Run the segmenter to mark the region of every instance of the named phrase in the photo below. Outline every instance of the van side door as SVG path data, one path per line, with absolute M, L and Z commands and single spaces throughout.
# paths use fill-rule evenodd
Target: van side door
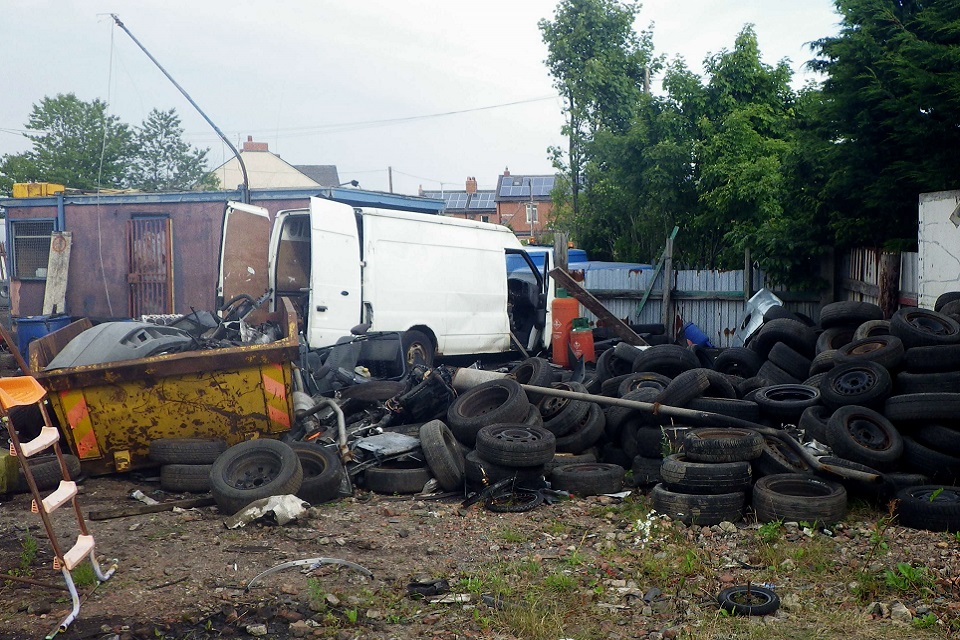
M 362 267 L 357 216 L 352 206 L 320 198 L 313 197 L 310 201 L 311 254 L 309 315 L 307 325 L 307 341 L 311 348 L 318 348 L 335 344 L 339 338 L 351 335 L 350 330 L 361 321 L 362 298 L 361 281 Z

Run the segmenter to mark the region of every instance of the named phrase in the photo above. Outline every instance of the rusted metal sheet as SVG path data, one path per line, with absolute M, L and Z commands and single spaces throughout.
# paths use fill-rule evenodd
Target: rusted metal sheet
M 146 457 L 151 440 L 167 437 L 219 437 L 231 444 L 260 435 L 272 435 L 288 430 L 293 423 L 292 364 L 299 354 L 296 312 L 287 300 L 273 317 L 284 329 L 285 338 L 274 343 L 158 356 L 135 360 L 42 372 L 45 363 L 63 347 L 56 332 L 41 339 L 49 343 L 31 351 L 37 378 L 50 394 L 50 399 L 68 446 L 80 459 L 85 472 L 95 475 L 155 466 Z

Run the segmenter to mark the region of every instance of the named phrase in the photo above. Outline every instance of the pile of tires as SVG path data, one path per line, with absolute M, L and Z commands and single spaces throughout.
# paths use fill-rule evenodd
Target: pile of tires
M 660 474 L 663 481 L 652 488 L 651 495 L 654 510 L 690 525 L 714 525 L 724 521 L 735 522 L 742 520 L 752 482 L 752 470 L 750 462 L 760 455 L 763 441 L 758 432 L 747 429 L 721 428 L 701 428 L 688 431 L 683 440 L 683 453 L 669 455 L 663 460 Z
M 223 439 L 209 438 L 160 438 L 149 443 L 148 458 L 160 466 L 160 487 L 165 491 L 177 493 L 187 492 L 196 493 L 204 493 L 210 491 L 210 474 L 213 463 L 227 448 L 227 443 Z

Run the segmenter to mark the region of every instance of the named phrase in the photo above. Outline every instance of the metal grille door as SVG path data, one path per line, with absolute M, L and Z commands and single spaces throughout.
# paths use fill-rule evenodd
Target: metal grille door
M 128 261 L 129 307 L 131 317 L 136 318 L 142 315 L 157 314 L 168 314 L 173 312 L 172 221 L 168 218 L 137 218 L 128 221 Z

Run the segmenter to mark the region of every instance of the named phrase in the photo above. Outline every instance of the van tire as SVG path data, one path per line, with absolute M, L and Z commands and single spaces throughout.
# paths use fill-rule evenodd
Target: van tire
M 190 464 L 194 465 L 211 464 L 228 448 L 225 440 L 213 438 L 160 438 L 149 442 L 148 458 L 152 461 L 162 465 L 171 464 Z
M 442 421 L 434 420 L 424 424 L 420 427 L 419 436 L 422 450 L 428 466 L 442 488 L 446 491 L 454 491 L 463 487 L 465 466 L 464 457 L 452 433 Z
M 461 395 L 448 407 L 446 423 L 459 441 L 470 447 L 475 445 L 478 431 L 486 425 L 500 423 L 519 423 L 525 420 L 530 410 L 530 404 L 524 391 L 516 380 L 506 378 L 484 382 Z
M 210 491 L 211 484 L 210 475 L 212 464 L 167 464 L 160 467 L 160 488 L 165 491 L 178 493 L 182 492 L 201 493 Z
M 429 337 L 421 331 L 415 330 L 409 330 L 401 333 L 401 346 L 405 361 L 408 368 L 417 365 L 421 365 L 431 368 L 434 363 L 435 349 L 433 343 Z
M 303 471 L 303 479 L 300 488 L 295 495 L 313 505 L 332 501 L 339 497 L 343 468 L 342 464 L 333 449 L 304 442 L 290 444 L 299 457 Z
M 242 442 L 229 448 L 218 457 L 211 467 L 210 476 L 211 491 L 219 509 L 225 515 L 233 515 L 255 500 L 276 495 L 296 494 L 302 484 L 303 470 L 298 455 L 288 444 L 277 440 L 256 439 Z

